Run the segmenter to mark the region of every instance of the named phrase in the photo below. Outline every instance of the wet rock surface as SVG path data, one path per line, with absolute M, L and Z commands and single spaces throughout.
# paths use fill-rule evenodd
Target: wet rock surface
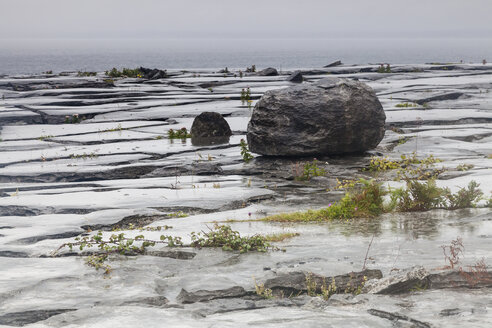
M 317 156 L 318 164 L 327 174 L 304 182 L 296 179 L 299 169 L 314 158 L 272 158 L 257 155 L 248 163 L 243 162 L 239 142 L 245 138 L 252 110 L 240 101 L 241 89 L 250 86 L 252 106 L 265 92 L 294 85 L 286 79 L 293 71 L 270 77 L 247 73 L 242 78 L 209 70 L 190 72 L 167 70 L 167 78 L 117 79 L 107 84 L 103 72 L 94 77 L 77 77 L 75 73 L 45 76 L 4 76 L 0 77 L 0 191 L 0 324 L 6 326 L 49 327 L 75 326 L 176 327 L 321 327 L 395 327 L 489 327 L 492 320 L 490 270 L 492 215 L 489 208 L 390 214 L 375 219 L 313 224 L 286 224 L 252 221 L 273 214 L 325 207 L 341 198 L 342 192 L 334 190 L 338 180 L 374 176 L 365 169 L 374 154 L 396 159 L 415 151 L 419 157 L 432 154 L 442 160 L 437 167 L 446 169 L 436 184 L 456 190 L 475 179 L 487 196 L 492 190 L 492 138 L 492 65 L 391 65 L 392 74 L 377 74 L 378 65 L 342 65 L 301 71 L 307 83 L 314 83 L 330 74 L 367 83 L 375 92 L 386 114 L 385 134 L 380 144 L 368 153 L 344 156 Z M 284 251 L 239 254 L 218 249 L 172 248 L 156 245 L 143 254 L 111 257 L 111 278 L 85 264 L 85 257 L 74 251 L 51 256 L 62 244 L 74 241 L 75 235 L 90 236 L 100 229 L 107 238 L 115 232 L 159 240 L 160 234 L 182 237 L 189 244 L 191 232 L 208 231 L 215 222 L 227 223 L 242 235 L 300 233 L 297 237 L 273 244 Z M 227 121 L 233 135 L 223 144 L 194 144 L 191 139 L 168 140 L 168 129 L 191 128 L 194 117 L 204 112 L 218 112 Z M 467 250 L 458 268 L 447 269 L 442 247 L 460 235 Z M 307 295 L 307 275 L 316 283 L 315 294 L 319 294 L 324 279 L 329 285 L 334 277 L 340 293 L 327 300 Z M 367 278 L 359 293 L 345 293 L 347 280 L 360 282 Z M 273 289 L 274 298 L 257 295 L 255 285 Z M 391 172 L 379 172 L 388 185 L 398 187 Z M 76 114 L 84 119 L 77 123 L 64 123 Z M 483 257 L 486 267 L 476 266 Z M 94 255 L 94 247 L 82 255 Z M 417 107 L 400 107 L 407 102 Z M 157 226 L 169 226 L 158 232 Z
M 313 84 L 305 84 L 284 89 L 266 92 L 255 106 L 248 128 L 247 136 L 251 151 L 265 155 L 276 156 L 304 156 L 329 155 L 362 152 L 376 147 L 384 136 L 385 115 L 382 107 L 374 92 L 365 84 L 352 80 L 333 78 L 326 78 Z

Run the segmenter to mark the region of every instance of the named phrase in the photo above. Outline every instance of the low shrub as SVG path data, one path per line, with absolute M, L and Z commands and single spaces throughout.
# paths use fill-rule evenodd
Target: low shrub
M 105 72 L 105 75 L 112 78 L 126 77 L 133 78 L 142 78 L 143 76 L 142 72 L 137 68 L 135 69 L 123 68 L 120 72 L 117 68 L 113 68 L 110 70 Z
M 319 163 L 317 159 L 315 159 L 311 162 L 309 162 L 305 163 L 301 174 L 298 163 L 297 162 L 295 167 L 294 174 L 294 179 L 297 180 L 304 181 L 309 180 L 313 177 L 318 176 L 324 176 L 326 175 L 326 171 L 322 168 L 318 167 L 318 163 Z
M 244 139 L 241 139 L 240 142 L 241 155 L 244 161 L 244 162 L 248 163 L 250 160 L 254 158 L 250 152 L 249 149 L 248 145 Z
M 249 237 L 241 237 L 238 231 L 234 231 L 229 225 L 221 225 L 215 224 L 213 229 L 208 232 L 191 233 L 191 239 L 192 241 L 191 246 L 199 248 L 208 247 L 219 247 L 226 251 L 231 251 L 235 250 L 241 253 L 252 251 L 266 252 L 269 249 L 273 248 L 264 236 L 256 235 Z
M 381 214 L 385 212 L 384 203 L 384 197 L 387 193 L 383 188 L 381 183 L 371 180 L 359 179 L 358 182 L 351 186 L 343 198 L 339 201 L 333 204 L 330 203 L 327 208 L 316 210 L 310 210 L 306 212 L 298 212 L 275 215 L 260 219 L 266 221 L 291 222 L 329 221 L 332 220 L 347 220 L 359 217 L 373 217 Z

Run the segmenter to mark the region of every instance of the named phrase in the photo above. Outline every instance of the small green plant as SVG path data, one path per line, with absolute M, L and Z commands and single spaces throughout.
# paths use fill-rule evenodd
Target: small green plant
M 444 207 L 445 203 L 444 197 L 445 191 L 441 188 L 437 187 L 434 178 L 424 182 L 420 182 L 416 180 L 406 180 L 406 188 L 400 188 L 391 192 L 391 207 L 395 207 L 397 211 L 403 212 L 422 211 L 427 211 L 435 208 Z
M 273 293 L 271 289 L 267 288 L 265 288 L 264 283 L 258 284 L 257 283 L 255 278 L 253 277 L 254 282 L 255 286 L 255 291 L 257 295 L 261 297 L 266 299 L 270 299 L 273 298 Z
M 400 136 L 398 140 L 398 145 L 402 145 L 406 143 L 410 138 L 404 137 L 405 136 Z
M 251 92 L 249 87 L 245 89 L 243 88 L 241 91 L 240 98 L 241 100 L 241 102 L 244 106 L 244 103 L 248 103 L 250 104 L 252 102 L 251 97 Z
M 384 64 L 380 64 L 380 65 L 377 71 L 379 73 L 391 73 L 391 69 L 390 64 L 386 64 L 386 67 Z
M 241 155 L 244 161 L 244 162 L 248 163 L 250 160 L 254 158 L 250 152 L 248 146 L 248 145 L 244 139 L 241 139 L 240 142 Z
M 66 115 L 65 118 L 64 123 L 67 124 L 77 124 L 85 120 L 85 116 L 79 116 L 79 114 L 73 114 L 72 116 Z
M 337 288 L 335 280 L 335 279 L 333 276 L 331 284 L 327 286 L 326 284 L 326 280 L 324 278 L 321 288 L 321 294 L 324 299 L 327 300 L 333 295 L 337 293 Z
M 306 276 L 305 281 L 306 279 L 306 287 L 307 293 L 308 295 L 313 297 L 317 295 L 317 284 L 315 280 L 314 278 L 313 280 L 313 274 L 311 273 L 307 273 Z
M 456 169 L 459 171 L 466 171 L 470 170 L 474 168 L 474 165 L 472 164 L 461 164 L 456 167 Z
M 169 217 L 176 218 L 181 218 L 188 217 L 189 215 L 181 211 L 176 212 L 167 214 Z
M 43 141 L 47 139 L 53 138 L 55 136 L 51 135 L 43 135 L 39 137 L 38 140 Z
M 415 103 L 412 103 L 406 102 L 404 103 L 400 103 L 395 105 L 395 107 L 400 108 L 414 108 L 419 106 Z
M 98 131 L 101 133 L 110 132 L 120 132 L 124 129 L 123 128 L 121 124 L 120 122 L 116 127 L 112 128 L 110 128 L 103 130 Z
M 98 155 L 94 152 L 92 152 L 88 154 L 84 152 L 83 154 L 73 154 L 73 153 L 68 156 L 72 159 L 85 159 L 83 160 L 90 159 L 94 159 L 98 157 Z
M 360 295 L 364 286 L 367 281 L 367 277 L 365 276 L 363 276 L 362 281 L 354 283 L 351 275 L 351 277 L 345 288 L 344 293 L 347 294 Z
M 168 138 L 171 139 L 182 139 L 191 138 L 191 135 L 185 127 L 182 128 L 178 130 L 170 129 L 168 132 Z
M 97 74 L 97 72 L 90 72 L 82 71 L 78 71 L 77 74 L 78 77 L 85 77 L 96 76 Z
M 266 238 L 260 235 L 256 235 L 249 237 L 241 237 L 238 231 L 234 231 L 229 225 L 221 225 L 215 224 L 213 229 L 208 232 L 201 232 L 197 233 L 193 232 L 191 234 L 191 239 L 192 241 L 191 246 L 199 248 L 208 247 L 219 247 L 226 251 L 238 251 L 241 253 L 252 251 L 265 252 L 269 249 L 274 249 L 270 243 L 266 239 Z
M 446 198 L 447 202 L 446 208 L 451 210 L 458 209 L 467 208 L 471 208 L 476 207 L 477 202 L 482 199 L 483 193 L 479 188 L 479 184 L 475 181 L 471 181 L 466 188 L 461 188 L 454 194 L 449 191 L 449 189 L 445 189 L 444 197 Z
M 301 175 L 295 175 L 295 180 L 300 180 L 304 181 L 309 180 L 313 177 L 318 176 L 324 176 L 326 175 L 326 171 L 322 168 L 318 167 L 318 163 L 319 163 L 317 159 L 315 159 L 311 162 L 309 162 L 305 163 L 304 168 Z

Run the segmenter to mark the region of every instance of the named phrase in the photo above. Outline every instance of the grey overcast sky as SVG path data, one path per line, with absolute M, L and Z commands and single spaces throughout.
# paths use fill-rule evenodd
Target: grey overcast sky
M 304 38 L 373 37 L 492 37 L 492 0 L 0 0 L 0 38 L 7 39 L 32 38 L 206 38 Z

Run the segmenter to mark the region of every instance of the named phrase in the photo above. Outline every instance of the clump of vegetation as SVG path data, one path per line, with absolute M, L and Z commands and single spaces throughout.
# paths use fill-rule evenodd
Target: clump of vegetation
M 416 180 L 406 180 L 406 188 L 399 188 L 391 192 L 391 204 L 390 208 L 394 208 L 398 211 L 404 212 L 421 211 L 426 211 L 439 208 L 451 210 L 476 207 L 477 203 L 482 198 L 483 192 L 478 188 L 479 184 L 474 181 L 470 182 L 467 187 L 459 189 L 456 193 L 452 193 L 448 188 L 443 188 L 437 187 L 434 178 L 424 182 L 420 182 Z
M 102 133 L 107 132 L 121 132 L 123 129 L 122 124 L 121 126 L 121 122 L 120 124 L 119 122 L 117 126 L 113 128 L 110 128 L 103 130 L 98 131 Z
M 244 139 L 241 139 L 240 142 L 241 155 L 244 161 L 244 162 L 248 163 L 250 160 L 254 158 L 250 152 L 248 146 L 248 145 Z
M 400 103 L 395 105 L 395 107 L 400 108 L 414 108 L 419 106 L 415 103 L 412 103 L 406 102 L 404 103 Z
M 43 135 L 39 137 L 38 140 L 43 141 L 46 139 L 49 139 L 55 137 L 52 135 Z
M 302 172 L 300 172 L 298 163 L 296 163 L 296 165 L 294 169 L 294 178 L 295 180 L 304 181 L 309 180 L 313 177 L 318 176 L 324 176 L 326 175 L 326 171 L 322 168 L 318 167 L 318 161 L 319 160 L 315 159 L 311 162 L 309 162 L 305 163 Z
M 189 215 L 181 211 L 176 212 L 167 214 L 169 217 L 178 218 L 184 218 L 189 216 Z
M 131 255 L 144 254 L 147 248 L 154 246 L 158 243 L 165 244 L 172 247 L 181 245 L 183 244 L 180 237 L 175 237 L 163 235 L 160 236 L 160 240 L 147 240 L 143 235 L 139 235 L 132 238 L 126 237 L 124 233 L 117 234 L 113 234 L 107 239 L 104 238 L 102 231 L 99 231 L 95 234 L 90 236 L 76 237 L 74 242 L 62 244 L 59 249 L 54 252 L 53 256 L 60 250 L 67 247 L 72 251 L 75 247 L 82 251 L 92 248 L 97 248 L 98 250 L 86 258 L 86 263 L 97 270 L 102 269 L 105 274 L 109 274 L 112 269 L 106 262 L 112 255 Z
M 329 285 L 326 284 L 326 280 L 327 279 L 323 278 L 323 282 L 318 289 L 318 284 L 314 278 L 312 273 L 308 273 L 306 276 L 306 289 L 308 295 L 313 297 L 320 296 L 327 300 L 334 294 L 341 293 L 357 295 L 361 294 L 362 289 L 367 281 L 367 277 L 365 275 L 361 281 L 353 281 L 352 276 L 346 285 L 345 288 L 341 287 L 342 288 L 337 287 L 336 282 L 334 277 Z M 318 290 L 320 290 L 322 294 L 318 294 Z
M 178 130 L 170 129 L 168 132 L 168 138 L 171 139 L 182 139 L 191 138 L 191 134 L 188 132 L 187 128 L 184 127 Z
M 373 156 L 370 161 L 368 171 L 382 171 L 396 169 L 409 166 L 413 164 L 431 165 L 437 163 L 441 162 L 441 160 L 430 155 L 421 159 L 418 158 L 414 151 L 410 156 L 403 154 L 400 156 L 400 160 L 391 160 L 386 157 L 381 157 Z
M 255 287 L 255 291 L 257 295 L 261 297 L 267 299 L 269 299 L 273 298 L 273 291 L 269 288 L 265 288 L 264 283 L 258 284 L 257 283 L 255 278 L 253 277 Z
M 410 138 L 404 137 L 405 136 L 400 136 L 398 140 L 398 145 L 402 145 L 406 143 Z
M 470 208 L 476 207 L 478 201 L 482 200 L 483 192 L 479 189 L 479 185 L 476 181 L 471 181 L 466 188 L 460 188 L 455 194 L 451 193 L 446 187 L 445 192 L 445 196 L 447 203 L 446 208 L 451 210 L 455 209 Z
M 126 77 L 131 78 L 142 78 L 143 74 L 138 68 L 134 69 L 124 68 L 120 71 L 116 68 L 112 68 L 111 70 L 105 72 L 105 75 L 112 78 Z
M 390 64 L 386 64 L 386 67 L 384 64 L 380 64 L 380 65 L 377 71 L 379 73 L 391 73 L 391 69 Z
M 348 220 L 356 218 L 371 218 L 392 211 L 406 212 L 419 211 L 427 211 L 433 209 L 446 209 L 451 210 L 476 207 L 477 203 L 481 200 L 483 194 L 475 181 L 470 182 L 468 186 L 453 193 L 447 188 L 437 187 L 434 178 L 424 182 L 411 179 L 406 180 L 406 187 L 389 190 L 384 190 L 381 183 L 374 180 L 359 179 L 359 181 L 349 182 L 343 185 L 347 190 L 343 198 L 323 209 L 273 215 L 259 220 L 265 221 L 288 222 L 304 222 L 342 220 Z M 390 200 L 388 204 L 384 199 L 388 194 Z M 492 199 L 488 203 L 492 204 Z
M 238 231 L 234 231 L 229 225 L 221 225 L 215 224 L 213 229 L 208 232 L 191 233 L 191 239 L 192 241 L 191 246 L 199 248 L 208 247 L 219 247 L 226 251 L 238 251 L 241 253 L 252 251 L 265 252 L 269 249 L 273 249 L 272 245 L 268 242 L 264 236 L 256 235 L 249 237 L 241 237 Z
M 432 179 L 425 182 L 420 182 L 416 180 L 407 180 L 406 188 L 400 188 L 393 191 L 391 195 L 391 199 L 392 207 L 401 212 L 422 211 L 426 211 L 444 206 L 444 190 L 436 186 L 435 180 Z
M 67 124 L 77 124 L 85 120 L 85 116 L 79 116 L 79 114 L 73 114 L 72 116 L 66 115 L 65 118 L 64 123 Z
M 456 167 L 456 169 L 459 171 L 467 171 L 475 167 L 474 166 L 473 164 L 461 164 Z
M 83 154 L 75 154 L 73 153 L 68 156 L 72 159 L 85 159 L 83 160 L 90 159 L 94 159 L 98 157 L 98 155 L 94 152 L 92 152 L 88 154 L 84 152 Z
M 256 66 L 254 65 L 250 66 L 252 67 L 247 67 L 246 70 L 246 72 L 251 72 L 249 73 L 253 72 L 256 72 Z
M 245 89 L 244 88 L 241 90 L 241 94 L 240 96 L 241 102 L 244 106 L 244 103 L 250 101 L 251 99 L 251 92 L 249 87 Z
M 331 204 L 326 208 L 318 210 L 310 210 L 306 212 L 299 212 L 283 214 L 279 214 L 260 219 L 266 221 L 291 222 L 327 221 L 336 220 L 347 220 L 359 217 L 373 217 L 381 214 L 385 212 L 383 203 L 384 197 L 387 193 L 383 188 L 381 183 L 371 180 L 360 179 L 350 187 L 343 198 L 338 202 Z
M 394 180 L 423 179 L 429 179 L 434 178 L 444 171 L 444 169 L 431 169 L 432 165 L 442 161 L 432 155 L 419 159 L 414 151 L 411 156 L 401 155 L 400 160 L 391 160 L 387 157 L 379 157 L 375 156 L 371 158 L 368 168 L 364 169 L 367 171 L 382 171 L 398 169 L 396 179 Z
M 96 76 L 97 74 L 97 72 L 90 72 L 82 71 L 78 71 L 77 74 L 78 77 L 85 77 Z

